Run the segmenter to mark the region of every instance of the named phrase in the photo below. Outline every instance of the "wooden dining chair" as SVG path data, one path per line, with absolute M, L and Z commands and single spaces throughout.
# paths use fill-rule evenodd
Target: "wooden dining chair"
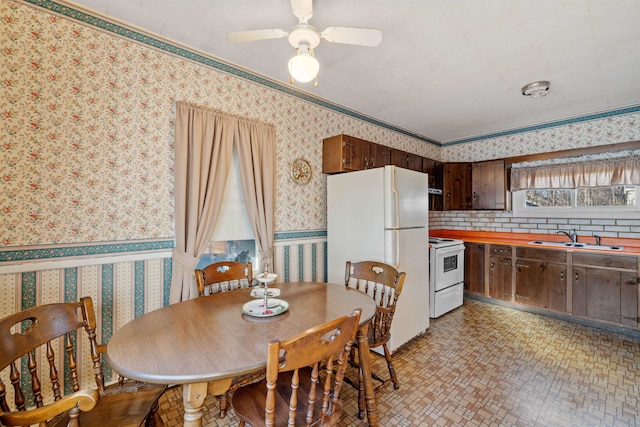
M 70 426 L 164 426 L 162 419 L 157 412 L 158 400 L 166 389 L 165 385 L 148 384 L 121 379 L 116 383 L 105 387 L 102 356 L 106 346 L 96 344 L 96 319 L 91 298 L 85 297 L 77 302 L 48 304 L 34 307 L 8 316 L 0 320 L 0 411 L 0 426 L 23 426 L 37 424 L 48 427 Z M 81 389 L 82 374 L 91 375 L 96 387 Z M 83 361 L 83 356 L 88 353 L 90 361 Z
M 247 422 L 253 427 L 268 426 L 336 426 L 342 414 L 342 405 L 340 394 L 350 351 L 355 339 L 361 313 L 361 309 L 357 309 L 350 315 L 344 316 L 308 330 L 294 337 L 283 341 L 273 340 L 269 342 L 267 358 L 266 378 L 260 382 L 239 388 L 233 396 L 233 406 L 240 421 L 239 427 L 244 427 Z
M 211 264 L 203 269 L 195 270 L 195 274 L 198 291 L 200 297 L 207 295 L 239 289 L 252 286 L 253 279 L 252 262 L 244 263 L 232 261 L 222 261 Z M 216 389 L 217 383 L 210 383 L 209 392 L 217 398 L 219 403 L 219 418 L 224 418 L 228 410 L 229 400 L 229 395 L 241 386 L 258 380 L 264 377 L 264 371 L 247 375 L 233 379 L 228 390 L 220 394 L 220 390 Z
M 244 263 L 229 261 L 221 261 L 209 265 L 203 269 L 195 270 L 195 275 L 199 296 L 238 289 L 252 286 L 253 277 L 252 266 L 252 262 Z
M 345 286 L 359 290 L 371 296 L 377 302 L 376 313 L 369 324 L 368 333 L 368 344 L 370 349 L 382 346 L 390 377 L 386 380 L 372 372 L 372 377 L 381 383 L 375 388 L 376 392 L 392 382 L 396 390 L 400 387 L 392 361 L 392 357 L 387 344 L 391 336 L 391 327 L 398 299 L 402 291 L 405 276 L 405 272 L 399 272 L 393 267 L 384 263 L 372 261 L 351 262 L 347 260 L 345 275 Z M 364 419 L 365 404 L 364 387 L 361 373 L 359 369 L 357 388 L 358 386 L 359 418 Z M 356 365 L 356 359 L 352 351 L 349 361 L 352 365 Z M 353 349 L 357 350 L 357 342 Z

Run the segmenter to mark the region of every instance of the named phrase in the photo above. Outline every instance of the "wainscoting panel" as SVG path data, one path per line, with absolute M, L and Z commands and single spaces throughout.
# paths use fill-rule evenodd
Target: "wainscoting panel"
M 97 338 L 99 342 L 107 342 L 116 329 L 147 312 L 162 307 L 169 288 L 171 270 L 170 261 L 171 251 L 151 254 L 146 253 L 94 258 L 96 264 L 74 266 L 74 263 L 86 264 L 86 260 L 62 259 L 57 261 L 58 268 L 51 268 L 51 261 L 32 262 L 18 266 L 6 262 L 0 264 L 0 292 L 0 318 L 33 306 L 63 301 L 76 301 L 85 295 L 93 299 L 97 320 Z M 81 354 L 76 355 L 80 375 L 83 381 L 80 388 L 95 388 L 95 382 L 93 378 L 89 344 L 81 333 L 75 338 L 80 340 Z M 65 394 L 70 393 L 70 372 L 64 370 L 63 366 L 57 366 L 63 380 L 62 386 Z M 41 377 L 48 376 L 48 364 L 45 354 L 37 354 Z M 105 372 L 105 381 L 109 383 L 117 379 L 116 375 L 108 368 Z M 61 339 L 53 346 L 57 354 L 63 354 L 65 349 Z M 26 362 L 21 367 L 24 378 L 29 379 Z M 53 398 L 51 390 L 43 390 L 45 400 Z M 6 384 L 11 384 L 8 375 L 3 372 L 2 381 Z M 8 398 L 13 399 L 12 387 L 7 387 Z M 4 271 L 14 269 L 19 271 L 4 273 Z M 169 268 L 165 265 L 169 262 Z
M 303 233 L 283 233 L 276 236 L 274 256 L 274 272 L 278 274 L 277 282 L 316 281 L 323 282 L 327 280 L 327 272 L 326 257 L 327 245 L 326 232 L 317 233 L 311 234 L 307 232 Z
M 97 337 L 99 342 L 108 342 L 114 331 L 136 318 L 146 313 L 168 305 L 171 279 L 171 252 L 173 240 L 143 242 L 94 244 L 77 246 L 63 245 L 51 247 L 11 249 L 0 251 L 0 318 L 33 306 L 63 301 L 76 301 L 85 295 L 93 299 L 97 320 Z M 278 233 L 275 240 L 274 271 L 279 275 L 278 282 L 309 281 L 327 281 L 327 253 L 326 230 L 314 231 Z M 88 343 L 80 335 L 82 354 L 76 355 L 81 376 L 84 380 L 81 388 L 94 388 Z M 59 372 L 64 372 L 63 387 L 66 393 L 70 393 L 70 373 L 59 366 Z M 116 381 L 117 375 L 108 368 L 105 372 L 106 383 Z M 38 354 L 40 368 L 47 366 L 46 355 Z M 54 345 L 58 354 L 64 353 L 63 342 Z M 24 363 L 21 369 L 28 379 L 28 368 Z M 3 372 L 2 380 L 6 385 L 11 383 Z M 52 394 L 48 389 L 43 397 L 52 399 Z M 8 398 L 13 398 L 10 386 L 7 391 Z M 41 376 L 47 376 L 49 371 L 42 371 Z

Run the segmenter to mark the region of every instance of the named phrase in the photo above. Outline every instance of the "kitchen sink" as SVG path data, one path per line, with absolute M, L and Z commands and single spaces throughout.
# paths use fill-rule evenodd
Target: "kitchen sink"
M 582 243 L 578 242 L 575 243 L 571 242 L 558 242 L 536 241 L 531 241 L 530 244 L 531 244 L 560 247 L 571 248 L 593 249 L 602 250 L 608 250 L 621 251 L 625 248 L 622 246 L 600 245 Z

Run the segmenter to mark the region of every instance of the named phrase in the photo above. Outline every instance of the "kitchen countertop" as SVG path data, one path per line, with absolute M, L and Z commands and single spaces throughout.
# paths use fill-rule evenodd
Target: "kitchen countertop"
M 533 241 L 562 242 L 568 242 L 568 238 L 564 235 L 548 234 L 522 233 L 494 232 L 481 231 L 459 230 L 440 229 L 438 230 L 430 230 L 429 237 L 444 237 L 458 239 L 466 242 L 470 242 L 490 244 L 500 244 L 514 246 L 520 246 L 542 248 L 552 250 L 575 251 L 582 252 L 586 251 L 590 252 L 603 253 L 615 255 L 635 255 L 640 256 L 640 239 L 629 239 L 601 237 L 601 245 L 621 246 L 625 249 L 618 251 L 607 250 L 605 249 L 601 250 L 593 248 L 569 248 L 529 243 Z M 578 236 L 578 242 L 590 244 L 595 244 L 595 238 L 591 236 Z

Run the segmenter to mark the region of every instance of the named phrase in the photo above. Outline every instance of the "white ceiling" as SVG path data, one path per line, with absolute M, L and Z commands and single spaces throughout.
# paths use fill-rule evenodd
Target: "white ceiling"
M 309 23 L 320 30 L 332 25 L 377 28 L 383 30 L 383 42 L 375 48 L 321 42 L 314 52 L 321 65 L 317 85 L 294 83 L 297 87 L 311 94 L 442 143 L 632 106 L 640 105 L 640 0 L 317 0 L 313 2 L 314 14 Z M 295 53 L 286 38 L 238 44 L 226 41 L 226 32 L 233 31 L 278 28 L 286 31 L 298 23 L 287 0 L 76 0 L 82 5 L 289 85 L 287 61 Z M 550 80 L 551 88 L 547 97 L 535 99 L 521 95 L 521 86 L 537 80 Z

